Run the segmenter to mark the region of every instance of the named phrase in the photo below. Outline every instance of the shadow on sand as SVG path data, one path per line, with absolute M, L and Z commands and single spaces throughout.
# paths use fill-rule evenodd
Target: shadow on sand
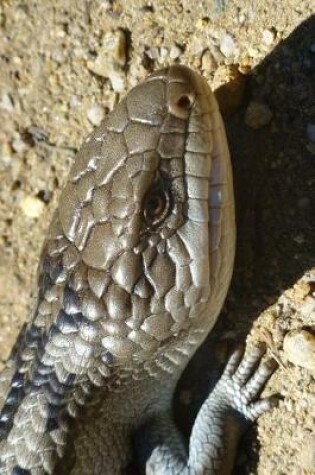
M 226 120 L 226 124 L 234 172 L 238 234 L 236 264 L 229 296 L 215 329 L 207 339 L 187 368 L 177 391 L 176 412 L 179 425 L 188 435 L 197 411 L 209 392 L 209 378 L 212 386 L 223 369 L 218 360 L 224 360 L 234 345 L 245 340 L 254 320 L 265 310 L 276 301 L 285 289 L 293 285 L 300 276 L 314 264 L 315 215 L 314 210 L 315 169 L 314 152 L 307 141 L 306 127 L 309 122 L 314 122 L 315 112 L 315 56 L 314 45 L 315 15 L 298 26 L 286 40 L 282 42 L 257 66 L 248 79 L 242 107 L 233 116 Z M 248 103 L 253 100 L 267 104 L 273 112 L 273 121 L 267 126 L 256 131 L 245 125 L 244 116 Z M 258 454 L 253 449 L 255 438 L 255 427 L 245 437 L 235 470 L 236 474 L 257 473 Z M 184 403 L 183 394 L 190 395 Z

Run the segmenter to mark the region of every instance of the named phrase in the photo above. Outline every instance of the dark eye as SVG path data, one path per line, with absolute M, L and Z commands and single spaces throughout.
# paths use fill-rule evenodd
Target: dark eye
M 159 187 L 155 187 L 146 195 L 144 202 L 144 217 L 147 224 L 152 226 L 153 225 L 155 226 L 160 224 L 164 220 L 168 213 L 170 205 L 170 199 L 169 195 L 167 191 Z

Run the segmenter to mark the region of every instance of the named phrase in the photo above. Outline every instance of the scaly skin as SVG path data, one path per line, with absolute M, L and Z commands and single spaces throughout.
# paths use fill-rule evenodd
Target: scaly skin
M 171 417 L 171 403 L 176 384 L 187 363 L 214 325 L 226 295 L 231 278 L 235 247 L 235 225 L 232 177 L 228 148 L 222 120 L 215 100 L 206 82 L 197 74 L 182 66 L 175 66 L 154 74 L 130 93 L 85 141 L 75 161 L 43 247 L 38 274 L 38 300 L 32 319 L 22 333 L 12 356 L 0 378 L 0 466 L 2 475 L 81 474 L 117 475 L 125 472 L 132 456 L 132 442 L 135 447 L 140 469 L 148 474 L 211 474 L 228 473 L 232 466 L 242 419 L 253 420 L 272 406 L 272 400 L 253 402 L 272 371 L 272 366 L 263 365 L 252 375 L 254 368 L 261 357 L 261 350 L 254 351 L 240 362 L 239 352 L 234 354 L 216 388 L 205 402 L 195 422 L 188 454 Z

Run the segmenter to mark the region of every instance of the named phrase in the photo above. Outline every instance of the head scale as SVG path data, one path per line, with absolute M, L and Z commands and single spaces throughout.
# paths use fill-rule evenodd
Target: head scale
M 50 242 L 65 242 L 61 255 L 63 273 L 57 282 L 63 289 L 60 306 L 66 302 L 75 319 L 77 314 L 87 323 L 77 328 L 86 353 L 78 359 L 68 362 L 68 366 L 87 366 L 92 359 L 102 358 L 107 364 L 122 365 L 131 360 L 144 361 L 174 344 L 195 330 L 204 337 L 212 326 L 222 305 L 231 276 L 234 250 L 234 222 L 232 182 L 228 151 L 224 131 L 215 100 L 206 82 L 197 74 L 182 66 L 174 66 L 154 74 L 130 92 L 96 130 L 87 138 L 76 159 L 67 184 L 63 192 L 44 255 Z

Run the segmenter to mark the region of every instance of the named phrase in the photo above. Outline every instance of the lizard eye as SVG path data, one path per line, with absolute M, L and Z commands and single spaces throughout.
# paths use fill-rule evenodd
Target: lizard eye
M 144 217 L 147 224 L 151 226 L 156 226 L 160 224 L 166 217 L 168 213 L 170 205 L 170 199 L 169 195 L 167 191 L 156 186 L 146 195 L 144 202 Z

